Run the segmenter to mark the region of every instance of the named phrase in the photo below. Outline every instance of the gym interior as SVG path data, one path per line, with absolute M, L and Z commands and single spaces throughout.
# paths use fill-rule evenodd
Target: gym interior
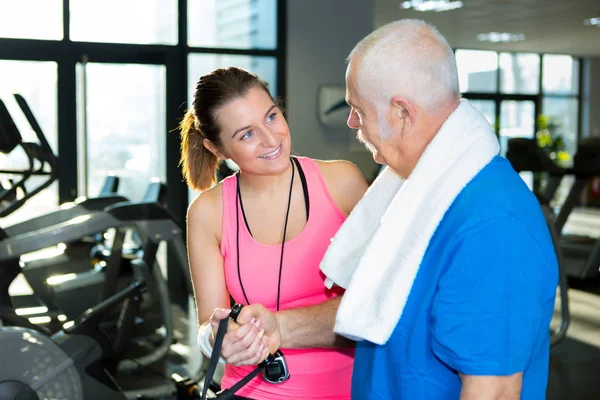
M 322 159 L 346 159 L 356 164 L 370 183 L 381 169 L 346 124 L 348 109 L 344 104 L 346 58 L 353 45 L 374 29 L 399 18 L 421 18 L 437 27 L 455 51 L 461 92 L 488 120 L 500 140 L 501 154 L 509 160 L 541 202 L 551 230 L 560 265 L 560 276 L 552 325 L 548 400 L 600 398 L 600 143 L 600 4 L 595 0 L 442 1 L 358 0 L 130 0 L 93 2 L 86 0 L 0 0 L 0 333 L 0 369 L 46 377 L 26 390 L 34 399 L 197 399 L 209 362 L 196 347 L 196 317 L 186 250 L 186 210 L 198 192 L 189 190 L 181 175 L 178 125 L 192 101 L 196 79 L 216 68 L 234 65 L 256 73 L 267 82 L 272 95 L 283 100 L 296 154 Z M 73 377 L 90 373 L 90 366 L 99 367 L 98 378 L 89 384 Z M 29 339 L 33 351 L 21 352 L 18 342 Z M 210 384 L 210 393 L 219 392 L 218 373 Z M 20 331 L 1 332 L 15 326 L 33 331 L 29 337 Z M 223 164 L 221 178 L 236 169 Z M 108 334 L 99 339 L 99 329 Z

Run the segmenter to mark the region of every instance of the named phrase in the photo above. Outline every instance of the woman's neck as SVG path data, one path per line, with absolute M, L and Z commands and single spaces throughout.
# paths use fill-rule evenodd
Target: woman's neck
M 271 175 L 263 175 L 248 173 L 241 171 L 238 177 L 240 180 L 240 187 L 243 192 L 248 195 L 261 196 L 265 195 L 270 196 L 281 191 L 283 187 L 288 191 L 293 167 L 291 159 L 287 167 L 281 174 Z

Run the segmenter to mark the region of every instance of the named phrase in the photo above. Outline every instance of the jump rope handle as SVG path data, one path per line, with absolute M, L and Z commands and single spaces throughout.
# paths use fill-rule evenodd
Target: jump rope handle
M 229 317 L 235 322 L 237 322 L 237 319 L 243 307 L 243 305 L 239 303 L 235 303 L 231 309 L 231 311 Z

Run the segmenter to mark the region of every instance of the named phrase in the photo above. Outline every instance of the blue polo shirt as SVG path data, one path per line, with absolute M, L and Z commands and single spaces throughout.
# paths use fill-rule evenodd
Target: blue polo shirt
M 509 375 L 523 371 L 522 399 L 530 400 L 545 399 L 549 364 L 549 326 L 553 312 L 558 276 L 558 267 L 550 234 L 538 202 L 522 180 L 505 159 L 496 156 L 461 192 L 445 215 L 433 236 L 423 259 L 401 318 L 388 342 L 384 345 L 377 345 L 366 341 L 358 342 L 352 384 L 352 399 L 418 400 L 459 399 L 461 388 L 459 373 L 470 375 Z

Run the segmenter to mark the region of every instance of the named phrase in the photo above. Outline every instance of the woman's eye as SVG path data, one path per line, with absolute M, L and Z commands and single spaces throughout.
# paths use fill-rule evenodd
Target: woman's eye
M 274 113 L 270 115 L 269 116 L 267 119 L 268 122 L 270 122 L 274 120 L 277 114 L 278 113 Z
M 249 138 L 252 137 L 253 133 L 253 131 L 249 131 L 245 133 L 241 138 L 241 140 L 244 140 Z

